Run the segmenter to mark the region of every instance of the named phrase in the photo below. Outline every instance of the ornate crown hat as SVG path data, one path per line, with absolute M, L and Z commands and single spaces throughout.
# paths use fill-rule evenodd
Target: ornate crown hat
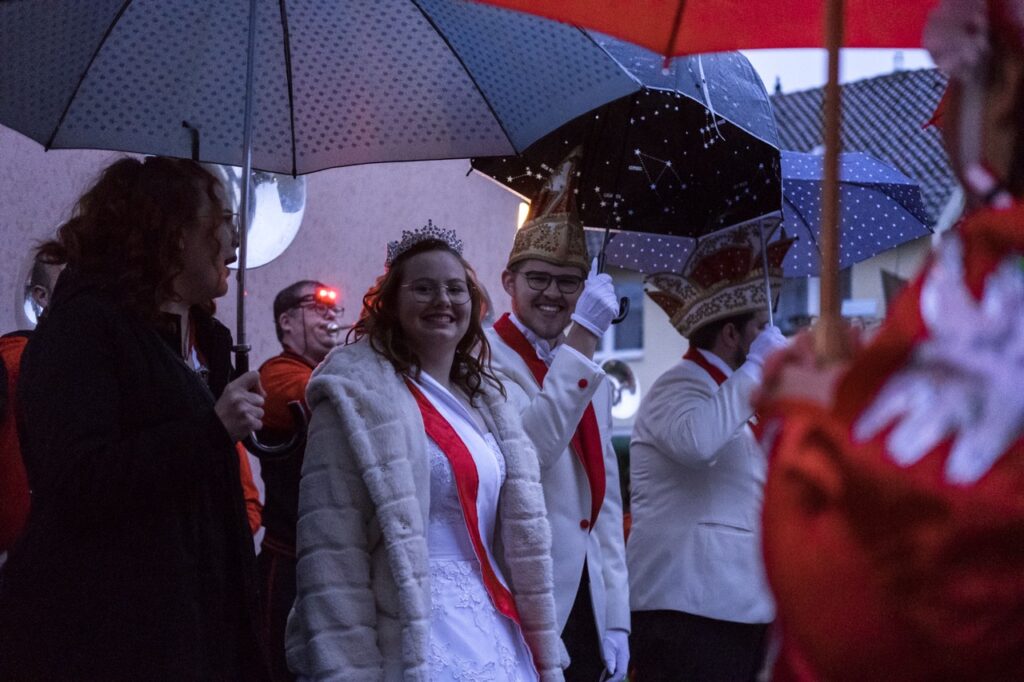
M 463 252 L 463 241 L 458 238 L 455 230 L 447 230 L 435 225 L 428 219 L 427 225 L 415 230 L 403 230 L 400 239 L 388 242 L 385 267 L 389 268 L 399 256 L 417 244 L 427 241 L 436 241 L 444 244 L 461 256 Z
M 703 325 L 732 316 L 766 309 L 766 298 L 760 240 L 754 227 L 741 227 L 701 241 L 681 274 L 669 273 L 656 273 L 645 278 L 645 283 L 654 287 L 646 289 L 648 294 L 669 316 L 672 324 L 682 336 L 689 338 L 691 334 Z M 782 262 L 794 239 L 787 238 L 783 232 L 782 238 L 768 244 L 767 251 L 773 308 L 777 305 L 782 278 Z
M 508 260 L 508 268 L 526 259 L 536 259 L 556 265 L 578 267 L 586 273 L 589 268 L 589 258 L 582 224 L 578 219 L 576 205 L 577 184 L 580 174 L 578 168 L 582 155 L 582 147 L 575 147 L 559 165 L 548 179 L 544 187 L 531 204 L 527 220 L 517 232 Z

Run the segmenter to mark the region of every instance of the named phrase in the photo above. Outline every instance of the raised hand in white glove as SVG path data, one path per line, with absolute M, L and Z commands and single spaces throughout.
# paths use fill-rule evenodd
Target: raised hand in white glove
M 628 633 L 620 629 L 607 629 L 603 638 L 603 655 L 605 663 L 607 678 L 610 682 L 622 682 L 626 677 L 629 659 Z
M 744 367 L 760 380 L 765 360 L 773 353 L 785 347 L 789 343 L 777 326 L 766 326 L 753 341 L 746 357 Z
M 593 260 L 591 269 L 585 282 L 583 291 L 578 300 L 571 319 L 599 338 L 603 336 L 618 312 L 619 306 L 611 276 L 605 273 L 597 273 L 597 259 Z

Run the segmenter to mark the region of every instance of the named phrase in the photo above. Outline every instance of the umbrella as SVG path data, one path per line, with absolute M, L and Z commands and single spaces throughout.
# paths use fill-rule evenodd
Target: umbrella
M 243 371 L 248 365 L 244 315 L 245 274 L 251 169 L 296 174 L 354 164 L 515 153 L 566 120 L 640 87 L 586 34 L 575 28 L 503 10 L 452 0 L 217 0 L 10 0 L 0 4 L 0 123 L 44 144 L 48 148 L 96 148 L 165 155 L 242 166 L 241 214 L 244 224 L 239 255 L 236 364 Z
M 840 154 L 840 268 L 845 268 L 906 242 L 932 233 L 918 184 L 892 167 L 864 153 L 853 152 Z M 782 230 L 798 239 L 790 249 L 783 264 L 786 277 L 812 276 L 820 274 L 821 195 L 823 183 L 823 161 L 820 155 L 782 151 Z M 700 239 L 631 233 L 620 233 L 611 238 L 606 249 L 607 263 L 647 274 L 659 272 L 681 272 Z
M 610 38 L 595 36 L 599 43 L 644 85 L 643 89 L 587 112 L 538 140 L 518 156 L 473 159 L 471 167 L 531 201 L 570 150 L 581 145 L 584 154 L 579 171 L 577 206 L 584 226 L 695 237 L 780 210 L 781 199 L 778 136 L 770 103 L 761 81 L 747 60 L 739 53 L 723 53 L 675 60 L 663 71 L 660 55 Z
M 573 3 L 552 3 L 541 0 L 477 0 L 579 24 L 644 45 L 667 56 L 731 49 L 826 46 L 829 59 L 824 111 L 825 179 L 823 198 L 821 324 L 817 339 L 819 356 L 829 360 L 843 357 L 845 339 L 840 323 L 838 272 L 838 196 L 840 101 L 838 78 L 839 52 L 846 31 L 850 47 L 918 47 L 926 18 L 936 0 L 907 0 L 882 6 L 869 0 L 845 0 L 780 0 L 770 3 L 745 0 L 650 0 L 640 3 L 623 0 L 579 0 Z

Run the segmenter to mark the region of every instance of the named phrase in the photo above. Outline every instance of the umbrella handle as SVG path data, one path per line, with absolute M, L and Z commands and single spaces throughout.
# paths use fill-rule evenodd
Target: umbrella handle
M 621 297 L 619 301 L 619 314 L 612 320 L 612 324 L 619 324 L 625 320 L 630 310 L 630 299 L 626 297 Z
M 273 461 L 285 459 L 305 445 L 307 433 L 308 421 L 305 409 L 299 401 L 290 401 L 287 406 L 292 419 L 291 436 L 283 442 L 270 444 L 261 442 L 257 434 L 253 433 L 241 441 L 246 449 L 261 460 Z M 246 345 L 235 345 L 232 350 L 235 354 L 235 375 L 239 376 L 249 371 L 249 353 L 250 347 Z
M 257 433 L 252 433 L 242 441 L 246 449 L 262 461 L 278 461 L 288 458 L 295 452 L 303 448 L 306 442 L 308 422 L 305 410 L 299 401 L 291 401 L 287 404 L 292 420 L 292 435 L 285 441 L 273 444 L 260 442 Z

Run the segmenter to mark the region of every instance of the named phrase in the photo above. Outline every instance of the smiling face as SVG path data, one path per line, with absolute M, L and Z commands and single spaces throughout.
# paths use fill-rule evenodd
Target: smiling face
M 583 289 L 582 284 L 572 293 L 564 293 L 558 289 L 557 278 L 581 278 L 584 273 L 576 266 L 558 266 L 536 259 L 528 259 L 516 264 L 515 270 L 506 270 L 502 275 L 502 281 L 505 291 L 512 297 L 512 310 L 520 322 L 541 338 L 550 341 L 557 339 L 569 324 L 571 315 Z M 536 291 L 529 286 L 527 276 L 531 273 L 543 273 L 551 276 L 551 281 L 543 291 Z
M 235 250 L 239 242 L 233 215 L 227 210 L 222 188 L 218 185 L 216 198 L 211 198 L 204 190 L 198 202 L 197 216 L 193 223 L 185 228 L 182 240 L 182 271 L 174 278 L 173 289 L 181 301 L 189 305 L 202 304 L 226 294 L 228 289 L 229 264 L 236 260 Z
M 469 300 L 460 304 L 453 303 L 445 287 L 466 289 L 469 285 L 466 270 L 455 255 L 445 250 L 431 250 L 411 256 L 403 266 L 401 286 L 397 296 L 399 325 L 410 349 L 420 357 L 454 353 L 459 342 L 466 334 L 470 324 L 471 304 Z M 423 300 L 423 292 L 433 288 L 437 293 L 429 300 Z

